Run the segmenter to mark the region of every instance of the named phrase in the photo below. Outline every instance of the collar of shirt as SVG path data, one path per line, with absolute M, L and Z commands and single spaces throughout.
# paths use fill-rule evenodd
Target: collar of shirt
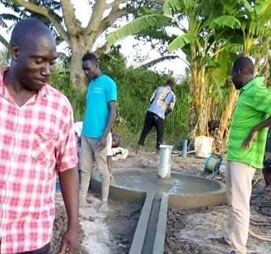
M 246 85 L 241 88 L 241 92 L 245 91 L 252 87 L 252 86 L 256 84 L 261 83 L 263 84 L 264 82 L 264 77 L 257 76 L 259 77 L 256 77 L 249 81 Z
M 171 87 L 168 85 L 165 87 L 171 91 Z

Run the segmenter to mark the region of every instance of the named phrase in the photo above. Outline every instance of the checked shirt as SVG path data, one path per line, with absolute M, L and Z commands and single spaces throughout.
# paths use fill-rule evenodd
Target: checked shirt
M 44 246 L 51 240 L 55 211 L 54 200 L 57 171 L 62 172 L 77 165 L 77 153 L 75 139 L 73 129 L 73 114 L 71 106 L 66 97 L 49 85 L 45 85 L 37 94 L 32 97 L 22 106 L 18 106 L 10 95 L 3 81 L 3 74 L 7 69 L 0 70 L 0 233 L 1 245 L 0 253 L 15 253 L 36 250 Z

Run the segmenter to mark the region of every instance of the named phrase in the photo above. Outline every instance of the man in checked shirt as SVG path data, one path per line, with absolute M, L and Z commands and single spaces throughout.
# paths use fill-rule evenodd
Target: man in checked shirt
M 0 239 L 1 243 L 0 253 L 49 253 L 55 212 L 54 198 L 56 183 L 56 175 L 59 176 L 60 183 L 68 218 L 67 229 L 63 237 L 61 247 L 61 253 L 76 253 L 78 246 L 78 191 L 77 152 L 73 127 L 73 114 L 71 105 L 66 97 L 48 84 L 52 68 L 56 58 L 56 44 L 50 30 L 40 20 L 33 18 L 21 20 L 15 27 L 10 38 L 10 48 L 11 62 L 10 67 L 0 70 Z

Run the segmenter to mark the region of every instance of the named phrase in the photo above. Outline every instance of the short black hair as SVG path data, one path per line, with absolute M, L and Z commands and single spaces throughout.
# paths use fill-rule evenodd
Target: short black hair
M 19 21 L 14 28 L 11 35 L 10 42 L 10 46 L 15 46 L 13 45 L 20 46 L 27 46 L 23 44 L 26 42 L 27 43 L 37 36 L 37 37 L 44 34 L 47 34 L 53 37 L 53 36 L 50 29 L 40 20 L 36 18 L 27 18 Z
M 170 79 L 166 81 L 165 84 L 166 85 L 172 87 L 174 87 L 175 84 L 174 84 L 173 80 Z
M 250 74 L 254 74 L 254 65 L 252 61 L 249 57 L 243 56 L 239 56 L 235 61 L 233 65 L 233 70 L 242 72 L 243 73 Z
M 82 60 L 83 61 L 90 61 L 96 64 L 98 64 L 98 58 L 95 54 L 91 53 L 89 51 L 83 55 Z

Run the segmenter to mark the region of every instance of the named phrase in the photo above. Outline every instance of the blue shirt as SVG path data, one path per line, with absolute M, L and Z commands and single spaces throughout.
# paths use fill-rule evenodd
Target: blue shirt
M 107 123 L 110 111 L 109 104 L 110 101 L 116 101 L 117 97 L 117 90 L 116 83 L 108 76 L 104 74 L 95 79 L 91 81 L 88 87 L 86 98 L 86 109 L 85 116 L 83 124 L 82 135 L 89 138 L 100 138 L 103 136 Z
M 165 118 L 165 113 L 166 109 L 171 108 L 169 109 L 173 110 L 175 104 L 176 98 L 175 94 L 173 92 L 169 86 L 162 86 L 160 87 L 159 87 L 154 91 L 150 100 L 151 104 L 147 111 L 151 112 L 163 119 Z

